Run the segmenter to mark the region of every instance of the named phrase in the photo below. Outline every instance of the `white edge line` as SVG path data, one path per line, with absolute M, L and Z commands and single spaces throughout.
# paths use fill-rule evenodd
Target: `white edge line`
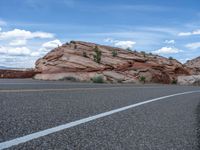
M 200 92 L 200 90 L 196 91 L 192 91 L 180 93 L 170 95 L 157 98 L 145 101 L 130 105 L 120 108 L 112 110 L 107 112 L 101 113 L 97 115 L 92 116 L 82 119 L 72 122 L 57 126 L 57 127 L 50 128 L 42 131 L 37 132 L 21 137 L 11 140 L 0 143 L 0 150 L 21 144 L 32 140 L 35 139 L 51 134 L 62 130 L 77 126 L 81 124 L 89 122 L 97 119 L 111 115 L 119 112 L 127 110 L 131 108 L 132 108 L 149 103 L 160 100 L 168 98 L 182 95 L 195 93 Z

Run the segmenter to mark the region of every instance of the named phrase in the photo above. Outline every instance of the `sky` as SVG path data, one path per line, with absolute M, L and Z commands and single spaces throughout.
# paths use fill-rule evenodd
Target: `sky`
M 42 57 L 51 50 L 56 47 L 72 40 L 78 40 L 113 46 L 124 48 L 131 48 L 132 50 L 143 51 L 160 55 L 167 57 L 171 56 L 183 63 L 190 59 L 200 56 L 200 0 L 167 0 L 165 1 L 157 0 L 78 0 L 0 0 L 0 66 L 20 68 L 28 68 L 33 67 L 36 60 Z

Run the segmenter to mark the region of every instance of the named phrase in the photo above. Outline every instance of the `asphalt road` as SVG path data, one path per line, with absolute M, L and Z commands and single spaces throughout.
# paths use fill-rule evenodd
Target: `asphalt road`
M 68 83 L 59 81 L 47 81 L 21 80 L 0 80 L 0 149 L 4 149 L 6 144 L 9 144 L 8 149 L 26 149 L 31 150 L 50 149 L 63 150 L 61 149 L 78 150 L 84 149 L 92 150 L 101 149 L 126 150 L 170 150 L 183 149 L 187 150 L 200 149 L 200 87 L 167 85 L 153 85 L 113 84 Z M 42 137 L 42 132 L 49 132 L 49 129 L 63 125 L 69 126 L 73 123 L 73 126 L 62 129 L 58 131 L 51 130 L 51 133 Z M 94 118 L 90 121 L 87 121 L 89 116 Z M 127 105 L 132 107 L 123 110 Z M 113 113 L 105 116 L 105 112 Z M 32 137 L 29 140 L 25 141 L 28 137 Z M 20 141 L 16 146 L 15 146 L 16 141 Z M 194 91 L 191 93 L 185 93 L 185 92 Z M 21 137 L 25 137 L 24 139 L 20 140 Z

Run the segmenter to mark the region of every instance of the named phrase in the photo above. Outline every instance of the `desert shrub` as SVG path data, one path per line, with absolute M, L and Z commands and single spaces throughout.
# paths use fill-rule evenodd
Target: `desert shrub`
M 78 81 L 75 77 L 69 76 L 68 77 L 64 77 L 59 80 L 64 81 L 70 81 L 74 82 Z
M 118 83 L 123 83 L 123 80 L 122 79 L 118 79 L 117 82 Z
M 177 80 L 173 79 L 175 80 L 172 80 L 172 84 L 177 84 Z
M 142 57 L 146 57 L 146 52 L 145 51 L 141 51 L 141 54 L 144 56 Z
M 172 60 L 173 60 L 173 57 L 170 57 L 167 59 Z
M 104 80 L 102 76 L 96 76 L 91 79 L 93 82 L 94 83 L 104 83 Z
M 118 55 L 118 52 L 115 50 L 112 51 L 112 56 L 115 57 Z
M 146 81 L 146 77 L 142 76 L 139 78 L 140 82 L 141 82 L 145 83 Z
M 95 54 L 93 55 L 94 59 L 94 60 L 96 63 L 100 63 L 101 61 L 102 52 L 99 50 L 98 46 L 95 46 L 94 50 Z
M 131 48 L 127 47 L 129 48 L 125 48 L 127 49 L 125 50 L 132 51 Z

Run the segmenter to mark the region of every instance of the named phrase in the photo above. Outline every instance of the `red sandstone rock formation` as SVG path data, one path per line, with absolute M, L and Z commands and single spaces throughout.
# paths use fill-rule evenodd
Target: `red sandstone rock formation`
M 4 70 L 0 70 L 0 78 L 30 78 L 34 77 L 35 74 L 40 73 L 33 70 L 22 71 L 18 70 L 6 70 L 2 69 Z
M 43 57 L 36 61 L 36 70 L 42 73 L 35 75 L 35 79 L 53 80 L 57 80 L 67 78 L 74 78 L 80 81 L 90 81 L 92 77 L 99 75 L 103 77 L 105 81 L 110 82 L 138 82 L 140 77 L 144 76 L 148 82 L 165 83 L 170 83 L 174 80 L 176 80 L 179 75 L 189 75 L 192 73 L 186 67 L 176 60 L 170 60 L 166 58 L 160 56 L 149 54 L 140 53 L 113 47 L 84 42 L 78 41 L 70 41 L 72 42 L 63 45 L 63 46 L 56 48 Z M 94 59 L 95 52 L 94 49 L 96 46 L 102 54 L 100 63 L 95 62 Z M 116 56 L 112 55 L 117 52 Z
M 192 71 L 192 73 L 190 74 L 200 75 L 200 57 L 197 57 L 197 58 L 190 60 L 188 60 L 185 64 L 185 66 L 191 69 Z

